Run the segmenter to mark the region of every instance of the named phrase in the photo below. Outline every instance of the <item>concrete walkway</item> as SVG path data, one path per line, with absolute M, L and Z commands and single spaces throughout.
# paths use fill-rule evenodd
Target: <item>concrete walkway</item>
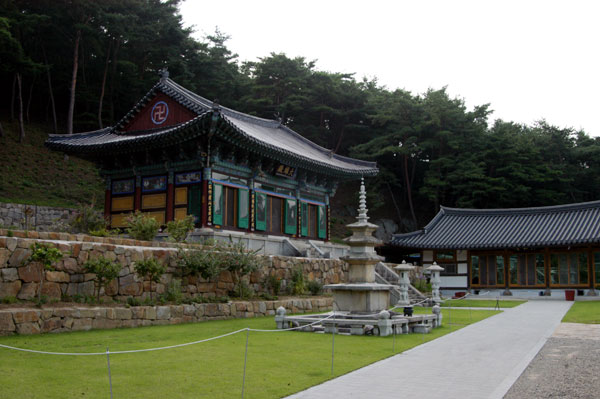
M 409 397 L 435 399 L 468 398 L 478 399 L 489 398 L 502 398 L 554 331 L 573 302 L 561 301 L 530 301 L 515 308 L 505 309 L 504 312 L 393 357 L 386 359 L 294 395 L 289 398 L 396 398 Z

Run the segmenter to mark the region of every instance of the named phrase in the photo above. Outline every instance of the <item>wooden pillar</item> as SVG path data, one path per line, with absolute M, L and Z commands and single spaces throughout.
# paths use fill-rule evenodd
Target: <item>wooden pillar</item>
M 254 179 L 250 179 L 249 182 L 249 219 L 250 217 L 249 224 L 249 231 L 254 233 L 255 229 L 255 205 L 256 201 L 255 198 Z
M 140 210 L 141 210 L 141 176 L 135 176 L 135 190 L 134 209 L 135 211 Z
M 104 208 L 104 216 L 105 220 L 109 220 L 109 224 L 110 222 L 111 206 L 111 178 L 107 176 L 106 181 L 105 197 Z
M 326 222 L 326 235 L 324 240 L 325 242 L 329 242 L 331 237 L 330 236 L 330 206 L 329 193 L 325 195 L 326 204 L 325 208 Z
M 172 221 L 174 218 L 174 175 L 173 171 L 168 171 L 168 175 L 167 194 L 166 192 L 167 199 L 166 218 L 166 222 Z
M 202 191 L 202 227 L 212 226 L 212 185 L 210 181 L 211 177 L 211 168 L 204 168 L 203 172 Z

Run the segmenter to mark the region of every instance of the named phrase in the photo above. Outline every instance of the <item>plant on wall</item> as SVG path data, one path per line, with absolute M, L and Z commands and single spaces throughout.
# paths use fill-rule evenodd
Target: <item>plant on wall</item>
M 78 233 L 90 233 L 92 232 L 106 230 L 107 222 L 102 212 L 95 208 L 94 202 L 88 205 L 80 205 L 72 218 L 69 222 L 72 231 Z
M 260 249 L 254 250 L 248 250 L 243 242 L 239 241 L 234 243 L 230 236 L 229 242 L 225 248 L 224 252 L 221 252 L 225 269 L 231 272 L 235 288 L 234 289 L 237 295 L 241 298 L 247 297 L 249 293 L 249 289 L 243 280 L 243 277 L 255 271 L 264 266 L 264 258 L 257 255 Z
M 101 256 L 96 259 L 88 260 L 83 266 L 85 272 L 95 274 L 96 276 L 94 280 L 97 300 L 99 301 L 101 289 L 106 287 L 111 281 L 117 278 L 121 269 L 121 265 L 102 256 Z
M 304 275 L 301 267 L 297 267 L 292 271 L 291 280 L 292 281 L 291 288 L 292 294 L 299 295 L 305 294 L 306 287 Z
M 161 277 L 166 271 L 166 266 L 164 265 L 154 257 L 135 262 L 135 272 L 143 278 L 147 278 L 150 282 L 159 283 Z M 152 290 L 150 290 L 150 297 L 152 300 Z
M 64 254 L 56 248 L 38 243 L 35 243 L 30 246 L 32 253 L 30 257 L 28 258 L 27 263 L 36 262 L 41 265 L 40 272 L 40 281 L 37 294 L 38 300 L 41 304 L 41 296 L 43 285 L 45 278 L 45 270 L 51 271 L 54 270 L 53 264 L 63 258 Z
M 160 227 L 159 222 L 154 218 L 150 216 L 146 215 L 139 211 L 134 212 L 136 213 L 130 215 L 127 219 L 127 231 L 129 235 L 133 238 L 137 240 L 144 240 L 149 241 L 153 240 L 157 233 Z
M 183 219 L 171 221 L 167 223 L 167 231 L 170 238 L 176 242 L 184 242 L 189 232 L 191 232 L 194 228 L 194 215 L 188 215 Z

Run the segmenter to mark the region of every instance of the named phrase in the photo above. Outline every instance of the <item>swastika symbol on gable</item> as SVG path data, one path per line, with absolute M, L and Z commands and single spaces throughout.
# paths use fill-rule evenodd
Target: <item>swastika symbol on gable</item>
M 153 107 L 151 113 L 151 119 L 153 123 L 158 125 L 163 123 L 166 121 L 169 111 L 168 105 L 163 101 L 158 101 Z

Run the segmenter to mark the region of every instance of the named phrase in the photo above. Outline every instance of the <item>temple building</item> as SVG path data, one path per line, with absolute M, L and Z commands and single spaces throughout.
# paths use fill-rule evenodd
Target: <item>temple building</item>
M 445 269 L 442 275 L 442 289 L 447 292 L 462 291 L 498 291 L 506 295 L 514 293 L 529 295 L 558 295 L 566 289 L 576 291 L 578 295 L 596 295 L 596 290 L 600 288 L 600 201 L 555 206 L 511 209 L 459 209 L 442 207 L 439 212 L 423 230 L 395 235 L 382 252 L 389 260 L 396 261 L 419 258 L 421 265 L 428 266 L 435 262 Z
M 105 215 L 113 229 L 124 227 L 127 215 L 138 210 L 156 218 L 161 224 L 193 214 L 198 227 L 288 237 L 312 239 L 323 241 L 329 240 L 330 201 L 340 181 L 375 175 L 378 171 L 375 163 L 340 156 L 311 142 L 278 121 L 259 118 L 223 107 L 196 94 L 177 84 L 163 71 L 159 82 L 114 126 L 95 131 L 69 135 L 51 135 L 46 144 L 49 148 L 90 160 L 97 164 L 106 180 Z

